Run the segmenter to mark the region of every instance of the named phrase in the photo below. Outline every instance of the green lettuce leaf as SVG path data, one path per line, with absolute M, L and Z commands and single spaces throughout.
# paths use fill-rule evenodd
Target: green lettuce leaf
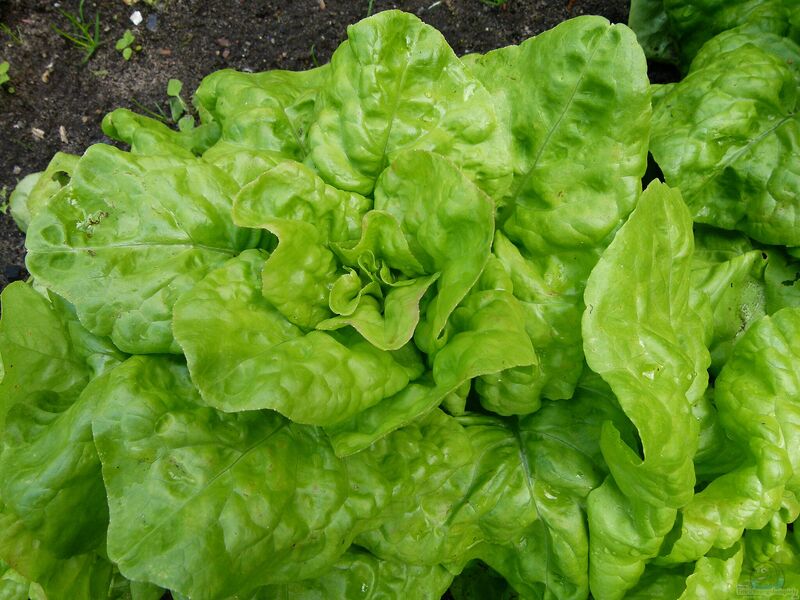
M 0 444 L 0 494 L 7 510 L 20 520 L 28 534 L 55 557 L 64 559 L 98 549 L 103 545 L 108 518 L 105 492 L 91 432 L 91 417 L 96 402 L 90 388 L 84 389 L 90 378 L 112 368 L 125 358 L 110 343 L 87 332 L 78 322 L 71 307 L 62 299 L 55 297 L 52 303 L 25 283 L 17 282 L 7 287 L 2 294 L 3 317 L 0 321 L 0 350 L 6 372 L 0 385 L 0 412 L 5 416 Z
M 478 81 L 473 78 L 438 31 L 410 14 L 394 11 L 384 11 L 348 27 L 348 39 L 333 53 L 326 83 L 317 96 L 314 119 L 309 132 L 310 160 L 326 181 L 341 189 L 370 195 L 378 177 L 400 151 L 411 148 L 429 150 L 447 157 L 487 192 L 502 190 L 508 184 L 509 160 L 504 132 L 495 115 L 492 98 Z
M 451 313 L 476 283 L 490 255 L 494 226 L 494 206 L 490 199 L 474 185 L 449 161 L 430 152 L 411 151 L 401 154 L 380 177 L 375 187 L 375 209 L 385 211 L 397 219 L 405 236 L 411 251 L 423 267 L 426 273 L 438 275 L 435 294 L 430 298 L 422 331 L 414 339 L 422 349 L 429 352 L 433 349 Z
M 193 97 L 203 123 L 218 123 L 221 129 L 219 144 L 228 149 L 266 151 L 274 152 L 282 157 L 302 161 L 308 153 L 307 134 L 313 114 L 318 89 L 326 80 L 331 67 L 327 66 L 300 72 L 274 70 L 261 73 L 247 73 L 226 69 L 218 71 L 204 78 Z M 211 151 L 218 155 L 220 148 Z
M 333 566 L 359 531 L 374 525 L 388 504 L 412 505 L 416 496 L 433 494 L 452 472 L 470 459 L 469 444 L 457 424 L 440 412 L 347 461 L 336 458 L 321 429 L 294 424 L 268 410 L 226 414 L 202 406 L 184 365 L 169 357 L 133 357 L 104 377 L 103 404 L 94 416 L 93 429 L 106 483 L 111 519 L 108 535 L 108 554 L 126 577 L 148 581 L 198 599 L 244 594 L 266 584 L 282 584 L 322 576 Z
M 427 373 L 400 391 L 346 420 L 326 428 L 337 454 L 344 456 L 360 451 L 384 436 L 426 414 L 456 393 L 473 378 L 491 375 L 512 367 L 534 364 L 537 359 L 524 330 L 524 323 L 518 301 L 509 293 L 501 290 L 484 289 L 473 292 L 451 315 L 446 333 L 446 343 L 433 357 L 432 373 Z
M 31 582 L 37 582 L 31 588 L 31 600 L 74 600 L 78 598 L 105 599 L 107 596 L 112 577 L 112 564 L 94 551 L 64 559 L 54 556 L 25 526 L 21 519 L 8 510 L 0 499 L 0 558 L 6 562 L 16 571 Z M 33 595 L 38 592 L 36 584 L 43 590 L 43 595 Z
M 30 222 L 57 192 L 68 183 L 74 171 L 79 157 L 67 153 L 57 152 L 52 158 L 45 171 L 27 176 L 15 189 L 9 199 L 9 207 L 13 218 L 18 226 L 23 232 L 27 231 Z
M 681 189 L 696 221 L 727 229 L 739 230 L 762 243 L 800 246 L 800 210 L 796 191 L 800 186 L 800 168 L 798 144 L 800 125 L 797 114 L 798 98 L 798 78 L 781 57 L 747 43 L 735 49 L 700 62 L 683 81 L 670 87 L 655 105 L 650 150 L 664 173 L 666 182 Z M 794 52 L 800 59 L 800 48 Z
M 600 427 L 605 420 L 612 420 L 624 429 L 625 418 L 604 387 L 589 379 L 573 401 L 548 402 L 536 413 L 528 417 L 506 419 L 468 414 L 456 420 L 464 427 L 473 447 L 474 457 L 454 473 L 447 483 L 429 495 L 418 494 L 414 502 L 388 508 L 392 516 L 380 528 L 360 535 L 356 541 L 381 556 L 415 564 L 450 564 L 459 569 L 472 559 L 480 559 L 506 578 L 523 597 L 541 597 L 546 588 L 557 598 L 585 598 L 588 593 L 588 536 L 583 505 L 591 490 L 599 486 L 607 472 L 598 445 Z
M 130 145 L 132 153 L 159 156 L 159 155 L 191 159 L 196 155 L 200 155 L 217 142 L 220 135 L 219 126 L 215 123 L 205 124 L 185 130 L 177 131 L 158 120 L 135 113 L 126 109 L 117 109 L 106 115 L 102 123 L 103 132 L 111 138 Z
M 391 598 L 421 598 L 435 600 L 440 599 L 454 576 L 442 566 L 423 566 L 382 560 L 362 549 L 354 546 L 339 558 L 330 570 L 320 577 L 296 582 L 280 586 L 267 586 L 257 591 L 252 600 L 292 600 L 300 598 L 304 600 L 338 600 L 344 598 L 362 598 L 366 600 L 381 600 Z
M 309 168 L 298 162 L 282 160 L 278 165 L 265 171 L 249 185 L 243 188 L 235 199 L 233 209 L 234 221 L 240 226 L 254 228 L 265 228 L 270 220 L 286 220 L 306 222 L 315 226 L 323 242 L 340 242 L 356 239 L 361 235 L 363 215 L 372 207 L 372 202 L 363 196 L 350 192 L 345 192 L 327 184 Z
M 128 154 L 108 146 L 94 145 L 79 161 L 69 185 L 37 214 L 31 223 L 26 241 L 28 269 L 37 280 L 74 304 L 83 325 L 96 335 L 109 336 L 119 348 L 130 353 L 179 352 L 171 332 L 171 312 L 176 299 L 212 269 L 243 249 L 256 243 L 260 234 L 235 227 L 229 218 L 232 198 L 238 188 L 223 172 L 199 161 Z
M 766 526 L 777 512 L 787 503 L 796 504 L 800 491 L 800 455 L 797 450 L 800 439 L 800 412 L 796 400 L 800 395 L 800 356 L 793 341 L 800 332 L 800 310 L 788 308 L 759 320 L 737 343 L 716 381 L 714 397 L 720 420 L 730 443 L 740 446 L 745 454 L 745 460 L 735 469 L 721 475 L 696 494 L 682 510 L 682 518 L 664 562 L 683 562 L 697 560 L 713 548 L 728 548 L 739 539 L 745 529 L 760 529 Z M 784 523 L 796 519 L 795 509 L 784 513 Z
M 313 329 L 322 321 L 332 316 L 329 306 L 329 293 L 339 276 L 337 258 L 328 246 L 328 241 L 343 241 L 360 233 L 362 215 L 370 208 L 371 202 L 358 194 L 343 192 L 326 184 L 308 168 L 299 163 L 286 161 L 267 171 L 240 191 L 235 200 L 233 211 L 234 222 L 241 226 L 266 229 L 278 239 L 278 245 L 268 260 L 262 276 L 264 297 L 292 323 L 306 329 Z
M 261 295 L 261 274 L 267 263 L 262 251 L 252 250 L 243 253 L 211 273 L 175 305 L 174 333 L 186 354 L 190 370 L 206 404 L 223 410 L 236 411 L 269 408 L 277 410 L 297 422 L 329 425 L 346 419 L 402 389 L 422 372 L 423 367 L 415 351 L 409 347 L 393 352 L 384 352 L 371 345 L 353 331 L 332 332 L 312 331 L 306 334 L 288 320 Z M 247 326 L 232 330 L 229 323 L 241 323 Z
M 510 382 L 499 395 L 515 393 L 520 404 L 527 400 L 527 413 L 537 409 L 539 396 L 555 399 L 570 398 L 583 366 L 579 321 L 583 308 L 583 287 L 592 268 L 618 228 L 634 207 L 645 171 L 650 114 L 650 99 L 645 59 L 632 31 L 599 17 L 579 17 L 525 42 L 470 59 L 468 65 L 493 95 L 501 121 L 511 132 L 513 178 L 510 191 L 501 198 L 497 226 L 503 235 L 495 235 L 494 252 L 511 274 L 514 295 L 525 304 L 527 329 L 540 360 L 539 372 L 509 372 Z
M 0 299 L 2 303 L 2 318 L 0 322 L 0 351 L 4 373 L 0 382 L 0 430 L 5 429 L 6 414 L 16 404 L 35 394 L 51 395 L 74 401 L 89 380 L 89 369 L 75 352 L 65 323 L 42 296 L 25 283 L 15 282 L 5 288 Z
M 0 600 L 28 600 L 31 583 L 25 578 L 0 560 Z
M 734 345 L 753 323 L 766 314 L 767 307 L 766 300 L 765 270 L 773 258 L 772 253 L 756 249 L 746 237 L 736 233 L 711 228 L 697 227 L 695 231 L 695 250 L 692 262 L 692 293 L 705 296 L 694 301 L 701 304 L 707 301 L 712 313 L 706 319 L 711 337 L 707 342 L 711 356 L 711 372 L 716 375 L 727 360 Z
M 628 25 L 636 34 L 638 42 L 642 47 L 645 54 L 648 58 L 659 62 L 678 63 L 679 51 L 678 46 L 671 28 L 669 17 L 665 9 L 663 0 L 632 0 L 630 6 Z
M 798 9 L 793 0 L 662 0 L 664 8 L 668 16 L 671 30 L 677 38 L 681 61 L 687 66 L 706 41 L 718 34 L 746 23 L 756 31 L 782 34 L 787 33 L 790 16 L 797 13 Z
M 637 429 L 640 448 L 626 443 L 612 423 L 604 424 L 599 442 L 612 476 L 589 496 L 588 512 L 591 537 L 591 563 L 592 594 L 619 599 L 639 580 L 646 562 L 655 557 L 676 516 L 676 509 L 688 503 L 694 494 L 695 477 L 693 459 L 698 443 L 698 425 L 691 408 L 700 399 L 706 386 L 709 356 L 704 344 L 704 326 L 690 300 L 693 241 L 691 217 L 678 191 L 653 181 L 642 196 L 638 206 L 612 242 L 587 281 L 585 297 L 586 306 L 582 326 L 587 364 L 609 384 L 623 409 Z

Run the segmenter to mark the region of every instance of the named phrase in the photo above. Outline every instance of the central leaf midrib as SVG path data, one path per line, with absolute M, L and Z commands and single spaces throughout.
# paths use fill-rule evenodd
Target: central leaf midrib
M 275 435 L 287 427 L 287 422 L 283 421 L 280 425 L 263 438 L 253 444 L 247 448 L 229 464 L 221 469 L 218 473 L 211 478 L 206 485 L 192 494 L 187 498 L 178 506 L 161 519 L 158 523 L 154 524 L 146 534 L 140 537 L 129 546 L 127 552 L 118 558 L 119 563 L 129 560 L 144 543 L 149 538 L 158 532 L 171 520 L 185 509 L 187 505 L 206 493 L 210 489 L 228 473 L 234 469 L 236 465 L 257 448 L 265 443 Z M 149 481 L 150 470 L 148 470 L 144 481 Z
M 395 122 L 399 108 L 407 75 L 412 59 L 411 53 L 409 53 L 408 59 L 405 61 L 401 75 L 399 84 L 397 87 L 397 93 L 393 103 L 382 149 L 380 166 L 378 174 L 382 172 L 388 165 L 387 152 L 394 122 Z M 412 47 L 418 43 L 420 32 L 416 31 Z
M 571 107 L 587 73 L 591 66 L 596 54 L 599 50 L 604 39 L 611 29 L 609 25 L 597 39 L 596 45 L 588 59 L 585 66 L 581 71 L 580 75 L 560 115 L 548 132 L 540 148 L 529 169 L 522 178 L 512 196 L 514 204 L 520 196 L 523 189 L 537 167 L 547 147 L 550 140 L 563 121 L 567 113 Z
M 158 247 L 182 247 L 190 249 L 197 249 L 226 254 L 232 256 L 238 253 L 232 248 L 225 248 L 189 242 L 179 242 L 143 242 L 123 243 L 89 246 L 53 246 L 46 248 L 38 248 L 34 247 L 30 249 L 30 254 L 44 254 L 77 253 L 89 251 L 101 251 L 109 249 L 136 249 Z

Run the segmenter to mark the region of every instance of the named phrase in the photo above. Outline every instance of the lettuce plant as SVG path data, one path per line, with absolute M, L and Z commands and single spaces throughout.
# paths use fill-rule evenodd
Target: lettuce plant
M 12 214 L 26 234 L 28 280 L 4 289 L 0 325 L 0 596 L 13 599 L 159 599 L 167 589 L 176 599 L 378 598 L 503 597 L 578 599 L 729 597 L 749 585 L 758 568 L 775 567 L 786 590 L 800 586 L 800 543 L 792 528 L 800 513 L 800 266 L 797 233 L 797 48 L 787 36 L 745 28 L 724 32 L 701 48 L 683 82 L 651 88 L 644 55 L 632 30 L 597 17 L 576 18 L 517 46 L 458 58 L 438 31 L 403 12 L 387 11 L 353 25 L 329 64 L 304 72 L 243 73 L 227 70 L 208 75 L 194 96 L 200 124 L 176 129 L 120 108 L 106 117 L 102 129 L 130 149 L 98 144 L 79 156 L 57 154 L 46 170 L 23 179 L 11 199 Z M 641 188 L 649 150 L 667 179 Z M 688 54 L 696 42 L 674 38 Z

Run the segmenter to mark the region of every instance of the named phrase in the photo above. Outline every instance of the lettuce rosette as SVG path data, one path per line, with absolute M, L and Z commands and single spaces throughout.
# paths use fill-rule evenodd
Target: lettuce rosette
M 46 171 L 25 178 L 11 198 L 11 212 L 26 234 L 28 280 L 4 289 L 0 325 L 0 592 L 9 599 L 158 599 L 168 590 L 175 599 L 370 598 L 669 598 L 730 597 L 765 564 L 781 572 L 781 590 L 799 586 L 800 548 L 792 527 L 800 512 L 800 299 L 795 211 L 797 199 L 796 73 L 780 59 L 797 50 L 788 36 L 762 44 L 718 36 L 700 50 L 685 81 L 652 90 L 645 57 L 632 30 L 597 17 L 578 17 L 516 46 L 458 58 L 438 31 L 409 14 L 388 10 L 353 25 L 329 64 L 306 72 L 217 72 L 205 78 L 194 96 L 199 125 L 179 131 L 121 108 L 105 117 L 103 131 L 129 149 L 97 144 L 80 156 L 58 154 Z M 736 137 L 704 139 L 701 85 L 725 80 L 710 92 L 728 120 L 771 121 L 771 129 L 742 150 Z M 734 85 L 743 74 L 729 66 L 743 57 L 782 76 L 773 88 Z M 663 170 L 666 183 L 645 180 L 649 150 Z M 734 174 L 744 173 L 749 184 L 733 189 Z

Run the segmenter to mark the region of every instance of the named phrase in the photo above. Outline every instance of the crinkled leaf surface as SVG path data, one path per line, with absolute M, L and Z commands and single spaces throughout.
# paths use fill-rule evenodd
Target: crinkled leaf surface
M 513 179 L 499 212 L 498 227 L 504 236 L 496 236 L 494 251 L 512 275 L 515 296 L 526 305 L 528 333 L 541 360 L 541 370 L 516 392 L 528 400 L 528 412 L 536 409 L 538 397 L 569 398 L 582 369 L 579 321 L 584 283 L 603 249 L 634 206 L 645 167 L 649 126 L 649 88 L 644 57 L 631 30 L 597 17 L 579 17 L 519 45 L 497 50 L 470 60 L 470 67 L 493 94 L 501 121 L 511 132 Z
M 378 350 L 353 331 L 327 333 L 320 331 L 304 332 L 288 321 L 261 295 L 261 273 L 265 266 L 265 257 L 259 250 L 246 251 L 211 273 L 176 305 L 174 331 L 187 356 L 190 370 L 206 404 L 231 412 L 271 407 L 298 422 L 327 425 L 344 420 L 404 388 L 423 368 L 414 350 L 406 348 L 394 353 Z M 241 328 L 231 330 L 230 323 L 241 323 Z
M 317 91 L 326 79 L 330 67 L 326 66 L 306 71 L 294 72 L 276 70 L 259 73 L 247 73 L 226 69 L 213 73 L 203 80 L 194 97 L 203 121 L 209 123 L 218 123 L 221 128 L 220 142 L 229 148 L 272 151 L 286 158 L 302 160 L 308 152 L 306 137 L 314 109 Z
M 324 575 L 347 548 L 354 535 L 371 525 L 388 502 L 412 505 L 418 495 L 430 494 L 469 458 L 469 444 L 453 421 L 439 412 L 417 427 L 407 429 L 347 462 L 336 458 L 321 429 L 291 423 L 273 412 L 248 412 L 229 415 L 201 405 L 184 366 L 176 359 L 133 357 L 109 374 L 105 384 L 104 402 L 92 424 L 108 490 L 110 518 L 108 553 L 126 577 L 150 581 L 195 598 L 216 598 L 242 593 L 265 584 L 279 584 Z
M 104 391 L 104 405 L 94 420 L 94 431 L 108 490 L 110 517 L 108 553 L 127 577 L 151 581 L 197 598 L 220 598 L 273 582 L 288 581 L 317 574 L 347 548 L 355 519 L 346 505 L 350 491 L 345 468 L 326 447 L 318 430 L 292 425 L 274 413 L 246 413 L 228 415 L 195 404 L 199 400 L 184 368 L 177 361 L 135 357 L 113 372 Z
M 102 123 L 103 132 L 111 138 L 130 145 L 132 153 L 154 156 L 169 156 L 190 159 L 202 153 L 217 142 L 220 134 L 219 127 L 216 123 L 207 124 L 181 131 L 177 131 L 158 120 L 134 113 L 126 109 L 117 109 L 105 116 Z
M 450 319 L 445 344 L 434 356 L 432 372 L 414 381 L 402 390 L 346 420 L 325 428 L 338 455 L 348 455 L 366 448 L 376 440 L 428 413 L 473 378 L 493 374 L 514 367 L 534 364 L 537 359 L 524 330 L 524 323 L 518 301 L 508 291 L 488 289 L 474 292 L 455 310 Z
M 630 7 L 628 25 L 636 34 L 638 41 L 648 58 L 661 62 L 674 63 L 678 61 L 679 50 L 674 35 L 671 30 L 671 25 L 662 0 L 631 0 Z
M 69 186 L 62 191 L 63 196 L 49 203 L 32 221 L 26 241 L 28 270 L 42 283 L 75 305 L 82 323 L 96 335 L 110 336 L 118 347 L 128 352 L 179 352 L 171 331 L 172 307 L 179 296 L 190 288 L 209 271 L 257 240 L 253 232 L 235 227 L 230 218 L 231 201 L 238 187 L 222 171 L 198 161 L 132 155 L 108 146 L 97 145 L 90 148 L 79 161 Z
M 687 66 L 706 41 L 720 33 L 746 23 L 758 30 L 768 32 L 785 33 L 792 13 L 797 13 L 798 9 L 792 0 L 661 0 L 668 16 L 672 32 L 676 35 L 681 60 Z
M 424 349 L 430 349 L 441 332 L 450 314 L 478 279 L 489 257 L 494 229 L 494 206 L 490 199 L 473 184 L 449 161 L 430 152 L 414 151 L 402 154 L 381 176 L 375 190 L 375 210 L 384 210 L 398 220 L 412 252 L 428 273 L 440 273 L 436 284 L 436 292 L 427 307 L 425 334 L 430 339 L 418 339 L 417 343 Z
M 784 491 L 790 491 L 796 501 L 800 487 L 800 454 L 798 450 L 800 439 L 800 383 L 798 379 L 800 356 L 795 342 L 800 328 L 800 309 L 788 308 L 760 320 L 754 324 L 736 345 L 716 381 L 715 400 L 720 419 L 730 443 L 740 446 L 747 458 L 736 468 L 714 479 L 683 508 L 680 533 L 672 545 L 667 560 L 673 563 L 699 559 L 713 547 L 726 548 L 740 538 L 744 529 L 762 529 L 785 502 Z
M 67 558 L 95 550 L 103 545 L 107 523 L 107 508 L 100 468 L 91 433 L 91 416 L 95 403 L 93 395 L 84 388 L 91 376 L 120 362 L 125 357 L 106 341 L 90 334 L 78 323 L 70 307 L 60 297 L 51 302 L 25 283 L 17 282 L 7 287 L 2 294 L 3 318 L 0 322 L 0 346 L 6 371 L 0 389 L 0 405 L 5 422 L 0 445 L 0 494 L 8 511 L 20 519 L 28 533 L 56 557 Z
M 286 161 L 271 169 L 243 188 L 236 198 L 233 213 L 234 222 L 242 226 L 266 229 L 277 238 L 279 244 L 269 258 L 262 275 L 264 297 L 291 322 L 300 327 L 311 329 L 332 315 L 329 306 L 329 293 L 339 275 L 335 256 L 327 244 L 331 241 L 344 240 L 358 235 L 361 225 L 361 218 L 370 206 L 370 202 L 358 194 L 343 192 L 326 184 L 310 170 L 299 163 Z
M 293 600 L 299 598 L 306 600 L 338 600 L 344 598 L 362 598 L 366 600 L 381 600 L 391 598 L 408 598 L 412 597 L 438 600 L 447 589 L 453 577 L 451 573 L 441 566 L 422 566 L 406 563 L 381 560 L 363 549 L 354 546 L 338 559 L 330 570 L 320 577 L 301 581 L 281 586 L 267 586 L 257 591 L 252 600 Z
M 474 450 L 474 458 L 461 468 L 439 489 L 431 495 L 418 495 L 415 503 L 390 509 L 396 516 L 388 520 L 377 530 L 363 533 L 356 541 L 379 555 L 413 563 L 434 565 L 443 562 L 461 565 L 473 558 L 480 558 L 505 577 L 523 596 L 540 597 L 547 588 L 554 598 L 582 598 L 588 593 L 588 541 L 582 504 L 589 492 L 601 482 L 605 473 L 597 442 L 600 426 L 604 419 L 625 420 L 617 408 L 589 387 L 574 400 L 546 404 L 537 414 L 521 419 L 515 417 L 506 420 L 469 414 L 457 419 L 468 435 Z
M 322 241 L 339 242 L 358 238 L 361 233 L 363 215 L 372 207 L 371 201 L 356 193 L 342 191 L 326 183 L 310 169 L 301 163 L 283 160 L 273 168 L 268 169 L 236 196 L 233 209 L 234 221 L 240 226 L 254 228 L 265 228 L 270 220 L 284 220 L 301 221 L 312 224 L 316 227 Z
M 314 120 L 309 133 L 310 160 L 325 180 L 338 188 L 368 194 L 373 190 L 377 178 L 401 150 L 411 148 L 430 150 L 448 158 L 467 173 L 481 188 L 489 192 L 501 190 L 507 185 L 509 166 L 505 134 L 495 115 L 492 98 L 486 90 L 465 68 L 439 32 L 412 15 L 396 11 L 384 11 L 349 27 L 348 38 L 333 54 L 327 79 L 317 98 Z
M 650 150 L 663 171 L 667 183 L 680 188 L 696 221 L 727 229 L 736 229 L 761 242 L 793 246 L 800 245 L 800 206 L 798 202 L 800 186 L 800 120 L 797 114 L 798 98 L 798 80 L 783 58 L 750 44 L 745 45 L 703 61 L 682 81 L 672 86 L 659 99 L 655 106 Z

